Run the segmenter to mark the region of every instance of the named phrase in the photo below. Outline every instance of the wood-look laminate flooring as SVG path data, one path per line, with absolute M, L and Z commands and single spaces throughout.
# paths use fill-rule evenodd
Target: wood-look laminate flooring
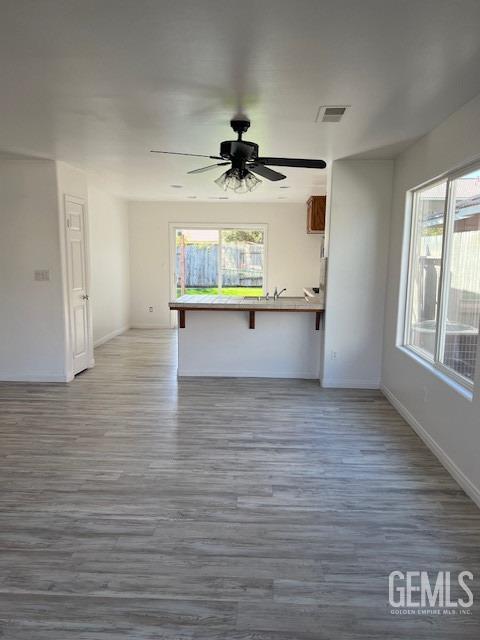
M 0 384 L 0 638 L 11 640 L 230 640 L 479 639 L 480 600 L 470 616 L 391 616 L 388 604 L 388 574 L 393 570 L 468 570 L 480 575 L 480 512 L 378 391 L 321 390 L 315 381 L 256 379 L 175 379 L 176 349 L 174 332 L 134 330 L 97 349 L 97 365 L 70 384 Z

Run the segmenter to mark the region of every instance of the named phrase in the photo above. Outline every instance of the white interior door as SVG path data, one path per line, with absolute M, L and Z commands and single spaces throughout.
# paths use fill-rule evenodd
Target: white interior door
M 92 359 L 92 348 L 89 329 L 89 299 L 87 289 L 87 274 L 86 255 L 85 208 L 84 203 L 76 199 L 66 197 L 65 201 L 66 231 L 66 245 L 67 269 L 69 300 L 70 336 L 73 359 L 73 373 L 76 374 L 89 367 Z

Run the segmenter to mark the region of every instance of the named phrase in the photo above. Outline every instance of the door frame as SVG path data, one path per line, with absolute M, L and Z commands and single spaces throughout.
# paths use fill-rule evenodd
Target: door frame
M 86 198 L 64 193 L 62 200 L 61 214 L 62 236 L 62 251 L 63 255 L 62 266 L 62 277 L 64 285 L 65 334 L 65 349 L 66 377 L 67 381 L 73 380 L 75 376 L 73 372 L 73 353 L 72 346 L 73 342 L 72 331 L 72 314 L 70 302 L 69 279 L 68 250 L 68 228 L 66 220 L 68 203 L 78 204 L 83 207 L 84 223 L 84 244 L 85 276 L 86 289 L 89 295 L 91 290 L 90 257 L 89 228 L 88 208 Z M 87 300 L 87 314 L 88 364 L 87 368 L 91 368 L 95 365 L 93 345 L 93 330 L 91 300 Z

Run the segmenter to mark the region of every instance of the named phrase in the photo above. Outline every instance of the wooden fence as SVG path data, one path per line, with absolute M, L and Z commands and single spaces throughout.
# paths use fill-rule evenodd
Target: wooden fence
M 261 287 L 263 283 L 264 248 L 262 244 L 240 242 L 224 244 L 222 248 L 221 264 L 222 276 L 222 285 L 232 287 L 246 286 Z M 184 286 L 188 288 L 198 287 L 205 288 L 218 287 L 219 248 L 217 244 L 203 243 L 191 243 L 177 246 L 176 255 L 177 280 L 181 280 L 181 274 L 184 273 Z

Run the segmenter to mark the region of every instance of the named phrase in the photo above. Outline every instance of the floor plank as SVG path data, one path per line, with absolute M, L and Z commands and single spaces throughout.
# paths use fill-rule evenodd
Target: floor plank
M 398 638 L 478 639 L 480 619 L 475 607 L 470 617 L 393 617 L 388 608 L 388 574 L 393 570 L 469 570 L 480 576 L 480 512 L 378 391 L 321 390 L 315 381 L 254 379 L 176 379 L 175 332 L 132 330 L 96 350 L 97 367 L 78 376 L 71 385 L 0 383 L 0 638 L 12 640 L 103 640 L 121 639 L 216 640 L 338 640 Z

